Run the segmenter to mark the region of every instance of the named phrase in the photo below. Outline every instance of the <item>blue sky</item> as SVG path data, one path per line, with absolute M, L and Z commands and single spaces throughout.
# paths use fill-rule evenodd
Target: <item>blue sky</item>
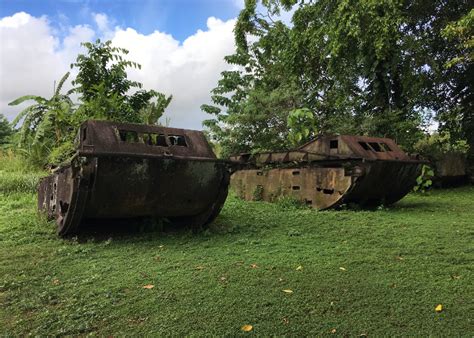
M 113 45 L 129 49 L 128 59 L 140 63 L 142 70 L 128 70 L 129 78 L 143 83 L 144 88 L 157 90 L 174 97 L 164 116 L 171 121 L 170 126 L 194 129 L 201 129 L 203 120 L 210 117 L 200 110 L 201 104 L 210 103 L 210 92 L 217 84 L 221 72 L 232 67 L 224 62 L 224 57 L 235 52 L 233 29 L 244 0 L 25 0 L 0 0 L 0 113 L 12 120 L 26 105 L 9 107 L 8 103 L 21 96 L 28 94 L 49 97 L 55 82 L 68 72 L 77 55 L 84 52 L 80 42 L 111 39 Z M 71 87 L 71 83 L 66 83 L 65 90 Z M 73 70 L 70 79 L 75 76 Z
M 132 28 L 143 34 L 149 34 L 156 30 L 170 34 L 181 42 L 199 29 L 205 30 L 208 17 L 215 17 L 225 21 L 236 17 L 239 13 L 241 1 L 237 0 L 86 0 L 82 1 L 78 0 L 0 0 L 0 17 L 10 16 L 18 12 L 24 11 L 33 16 L 38 17 L 46 15 L 52 26 L 58 29 L 65 26 L 73 26 L 81 24 L 93 24 L 91 13 L 104 13 L 110 18 L 113 25 Z

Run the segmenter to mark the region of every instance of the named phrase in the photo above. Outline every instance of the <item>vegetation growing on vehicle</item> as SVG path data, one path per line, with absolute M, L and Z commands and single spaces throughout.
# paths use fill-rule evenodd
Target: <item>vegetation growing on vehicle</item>
M 432 180 L 434 176 L 434 172 L 432 168 L 431 167 L 427 165 L 423 165 L 421 171 L 420 175 L 418 176 L 416 180 L 416 184 L 413 188 L 414 193 L 415 192 L 425 192 L 432 186 L 433 182 Z
M 78 74 L 72 82 L 74 87 L 66 93 L 62 93 L 62 88 L 71 73 L 66 73 L 59 82 L 52 97 L 48 99 L 39 96 L 25 95 L 11 102 L 10 105 L 18 105 L 27 101 L 35 101 L 16 116 L 11 125 L 15 126 L 21 123 L 18 139 L 18 144 L 33 164 L 42 167 L 49 165 L 56 165 L 68 159 L 73 152 L 73 140 L 81 123 L 89 119 L 101 119 L 125 122 L 156 124 L 171 100 L 171 96 L 167 97 L 163 94 L 152 90 L 144 90 L 141 83 L 129 80 L 126 72 L 128 68 L 141 68 L 140 64 L 123 58 L 129 53 L 126 49 L 112 46 L 111 41 L 102 42 L 98 40 L 94 43 L 87 42 L 82 44 L 86 49 L 86 53 L 77 55 L 76 62 L 72 64 L 70 68 L 77 68 Z M 74 93 L 79 96 L 79 103 L 75 104 L 69 96 Z

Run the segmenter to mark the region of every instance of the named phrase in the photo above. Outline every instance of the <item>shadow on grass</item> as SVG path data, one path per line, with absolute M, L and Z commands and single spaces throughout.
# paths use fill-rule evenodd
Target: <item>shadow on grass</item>
M 72 239 L 76 240 L 80 243 L 90 242 L 88 241 L 101 242 L 106 241 L 112 238 L 116 241 L 127 241 L 131 239 L 137 239 L 144 236 L 162 237 L 173 236 L 184 237 L 193 235 L 198 236 L 204 233 L 208 236 L 221 234 L 227 232 L 225 225 L 220 222 L 212 223 L 205 228 L 194 228 L 190 226 L 182 225 L 177 225 L 172 223 L 166 219 L 140 218 L 123 218 L 121 219 L 87 219 L 82 222 L 76 234 L 66 237 L 66 239 Z

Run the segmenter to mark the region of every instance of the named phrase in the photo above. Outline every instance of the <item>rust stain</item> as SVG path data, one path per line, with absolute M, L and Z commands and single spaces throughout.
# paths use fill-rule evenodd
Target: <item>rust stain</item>
M 203 133 L 199 131 L 153 126 L 102 121 L 87 121 L 81 126 L 76 142 L 76 153 L 70 162 L 61 166 L 52 174 L 41 181 L 38 190 L 38 209 L 44 212 L 57 223 L 57 231 L 59 235 L 67 235 L 80 231 L 80 226 L 84 219 L 147 217 L 165 217 L 174 223 L 200 227 L 210 223 L 219 213 L 226 199 L 232 166 L 230 162 L 216 159 Z
M 326 209 L 346 203 L 354 203 L 364 206 L 388 205 L 394 203 L 405 196 L 415 184 L 422 165 L 427 162 L 403 152 L 393 140 L 387 138 L 341 135 L 326 135 L 317 138 L 294 150 L 268 153 L 234 155 L 231 160 L 241 168 L 231 176 L 231 185 L 240 197 L 246 200 L 263 200 L 272 202 L 283 196 L 290 196 L 317 209 Z

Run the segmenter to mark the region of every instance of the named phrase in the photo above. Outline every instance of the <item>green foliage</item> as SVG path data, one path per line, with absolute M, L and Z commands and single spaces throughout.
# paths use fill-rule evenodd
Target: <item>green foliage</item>
M 442 31 L 442 36 L 452 42 L 456 42 L 459 55 L 454 57 L 446 63 L 446 67 L 450 68 L 460 64 L 468 64 L 474 62 L 474 9 L 471 9 L 468 13 L 457 21 L 449 23 Z
M 371 211 L 314 211 L 309 209 L 283 208 L 274 203 L 242 201 L 231 195 L 210 231 L 198 234 L 182 231 L 140 231 L 134 226 L 121 228 L 115 223 L 105 230 L 104 225 L 69 241 L 57 238 L 53 224 L 37 217 L 35 194 L 0 194 L 0 268 L 1 336 L 190 336 L 239 336 L 243 325 L 253 325 L 253 334 L 260 336 L 329 336 L 334 328 L 337 336 L 463 336 L 472 332 L 472 259 L 473 208 L 474 186 L 459 189 L 434 190 L 427 194 L 411 194 L 392 207 Z M 435 313 L 436 304 L 443 304 L 444 312 Z M 143 289 L 146 284 L 154 284 L 154 289 Z M 283 293 L 284 288 L 293 290 L 292 294 Z
M 448 132 L 444 132 L 442 133 L 436 133 L 429 135 L 425 136 L 425 138 L 419 141 L 415 145 L 415 150 L 424 156 L 433 160 L 437 160 L 442 158 L 444 154 L 451 153 L 464 154 L 468 154 L 469 146 L 465 140 L 457 140 L 452 138 Z
M 0 148 L 8 143 L 9 143 L 9 139 L 10 137 L 13 133 L 13 131 L 10 124 L 6 118 L 3 114 L 0 114 Z
M 39 158 L 47 159 L 50 149 L 71 137 L 71 120 L 73 112 L 73 104 L 68 95 L 61 94 L 61 90 L 65 82 L 69 76 L 67 72 L 61 79 L 52 97 L 48 99 L 39 96 L 27 95 L 21 97 L 9 103 L 12 107 L 27 101 L 34 101 L 35 103 L 27 107 L 19 113 L 12 123 L 13 127 L 22 122 L 19 134 L 19 145 L 22 149 L 33 148 Z
M 264 189 L 262 185 L 257 185 L 255 189 L 252 194 L 253 196 L 253 200 L 256 201 L 262 201 L 263 199 L 263 195 Z
M 423 193 L 432 186 L 433 183 L 432 180 L 434 176 L 434 172 L 432 168 L 431 167 L 427 165 L 423 165 L 422 168 L 420 175 L 418 176 L 416 180 L 416 184 L 413 188 L 414 193 L 415 192 L 421 192 Z
M 70 73 L 65 74 L 58 84 L 53 96 L 49 99 L 32 95 L 26 95 L 15 100 L 9 105 L 17 105 L 30 100 L 36 102 L 18 114 L 12 124 L 15 126 L 21 122 L 21 126 L 18 139 L 20 150 L 32 163 L 40 167 L 44 167 L 48 165 L 57 165 L 66 160 L 73 154 L 74 150 L 73 140 L 81 123 L 89 119 L 103 119 L 124 122 L 147 123 L 156 123 L 172 99 L 153 90 L 143 90 L 141 83 L 129 80 L 126 72 L 127 68 L 142 68 L 139 64 L 124 59 L 124 55 L 129 54 L 126 49 L 112 46 L 111 41 L 102 42 L 98 40 L 94 43 L 87 42 L 82 44 L 87 50 L 87 54 L 80 54 L 71 66 L 78 69 L 77 77 L 71 82 L 75 87 L 66 94 L 61 94 L 61 90 Z M 79 104 L 75 106 L 69 96 L 73 93 L 79 94 Z M 157 102 L 149 102 L 155 97 Z
M 201 109 L 215 116 L 204 123 L 228 153 L 258 149 L 274 150 L 291 144 L 278 142 L 280 134 L 288 138 L 288 113 L 303 106 L 312 112 L 319 132 L 361 134 L 394 138 L 404 149 L 411 150 L 421 137 L 434 111 L 442 127 L 459 139 L 468 139 L 470 145 L 474 132 L 471 114 L 472 110 L 472 64 L 445 69 L 445 65 L 457 52 L 452 43 L 443 37 L 441 32 L 449 22 L 459 20 L 471 9 L 467 1 L 442 2 L 383 0 L 366 0 L 353 2 L 348 0 L 321 0 L 307 3 L 293 0 L 262 0 L 269 13 L 260 14 L 256 0 L 248 1 L 239 16 L 235 29 L 236 53 L 225 58 L 228 63 L 239 66 L 237 70 L 222 73 L 222 77 L 212 94 L 213 105 L 203 105 Z M 283 9 L 292 11 L 292 27 L 287 26 L 274 18 Z M 445 117 L 454 115 L 460 132 L 455 135 Z M 458 23 L 463 26 L 470 25 L 467 18 Z M 256 96 L 262 104 L 254 104 Z M 266 135 L 276 142 L 267 142 Z M 272 135 L 272 127 L 279 131 Z M 283 100 L 286 96 L 294 100 Z
M 201 109 L 214 117 L 203 124 L 209 129 L 212 139 L 221 144 L 223 158 L 236 153 L 282 149 L 289 148 L 287 120 L 290 112 L 302 106 L 302 93 L 294 76 L 285 65 L 277 62 L 277 58 L 273 54 L 283 45 L 289 41 L 287 35 L 290 29 L 281 23 L 275 23 L 270 34 L 262 35 L 268 27 L 264 20 L 253 22 L 245 22 L 255 10 L 253 1 L 247 1 L 248 8 L 241 12 L 235 30 L 237 49 L 236 53 L 225 58 L 228 63 L 237 66 L 236 70 L 223 72 L 217 87 L 212 92 L 213 105 L 202 105 Z M 250 45 L 242 35 L 249 34 L 247 30 L 260 39 Z
M 172 99 L 172 94 L 168 97 L 161 93 L 157 93 L 156 98 L 156 102 L 150 102 L 144 107 L 140 111 L 141 119 L 142 123 L 150 125 L 154 125 L 158 124 L 158 120 L 162 117 L 163 113 L 170 103 Z
M 44 172 L 38 170 L 21 156 L 17 155 L 12 150 L 0 151 L 0 193 L 13 193 L 17 192 L 36 193 L 36 189 L 40 178 L 46 175 Z
M 276 199 L 276 203 L 280 208 L 285 209 L 309 209 L 309 206 L 307 205 L 302 201 L 292 196 L 288 196 L 282 195 Z
M 123 59 L 130 52 L 126 49 L 112 46 L 111 41 L 102 42 L 98 40 L 94 43 L 87 42 L 80 44 L 87 49 L 87 53 L 78 55 L 76 62 L 72 64 L 71 68 L 76 67 L 79 71 L 73 83 L 75 87 L 72 91 L 80 95 L 80 99 L 83 103 L 79 108 L 81 114 L 90 118 L 139 123 L 144 121 L 140 115 L 140 110 L 146 107 L 152 98 L 159 95 L 155 90 L 143 90 L 141 83 L 129 80 L 126 73 L 127 68 L 134 68 L 141 69 L 141 65 L 135 62 Z M 138 89 L 132 94 L 128 93 L 133 89 Z
M 291 143 L 295 146 L 297 146 L 308 141 L 312 138 L 316 136 L 317 132 L 317 128 L 314 115 L 309 109 L 302 108 L 291 111 L 288 116 L 287 123 L 289 130 L 289 138 Z
M 55 147 L 54 147 L 48 156 L 48 163 L 60 164 L 66 162 L 74 155 L 75 151 L 74 144 L 72 141 L 68 140 Z

